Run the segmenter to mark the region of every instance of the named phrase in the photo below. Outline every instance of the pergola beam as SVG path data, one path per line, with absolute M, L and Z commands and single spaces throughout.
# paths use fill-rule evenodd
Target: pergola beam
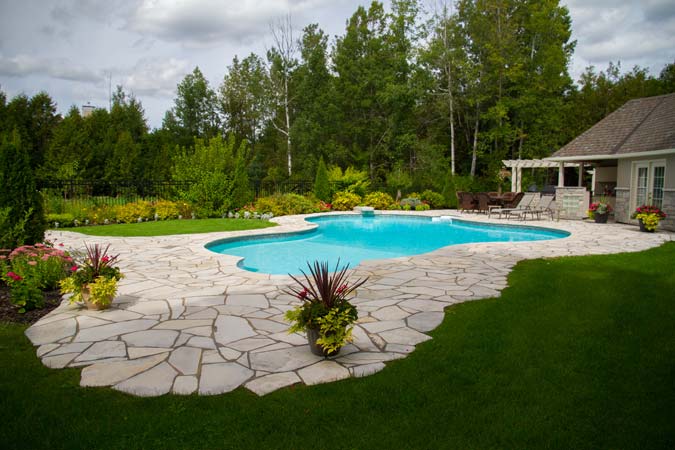
M 522 168 L 556 168 L 559 170 L 558 181 L 558 186 L 564 186 L 564 167 L 580 167 L 581 174 L 583 170 L 583 163 L 545 160 L 538 159 L 540 160 L 503 160 L 502 163 L 511 170 L 511 192 L 520 192 L 522 189 Z M 581 175 L 578 182 L 581 187 Z

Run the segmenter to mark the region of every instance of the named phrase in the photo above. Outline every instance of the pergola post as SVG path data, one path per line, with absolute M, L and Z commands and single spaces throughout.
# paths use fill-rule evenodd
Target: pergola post
M 565 183 L 564 170 L 564 161 L 563 163 L 562 161 L 558 163 L 559 174 L 558 175 L 558 187 L 564 187 Z
M 517 186 L 517 176 L 515 167 L 511 167 L 511 192 L 519 192 L 516 190 Z
M 578 182 L 578 187 L 582 187 L 583 185 L 584 165 L 584 163 L 582 162 L 580 163 L 579 163 Z

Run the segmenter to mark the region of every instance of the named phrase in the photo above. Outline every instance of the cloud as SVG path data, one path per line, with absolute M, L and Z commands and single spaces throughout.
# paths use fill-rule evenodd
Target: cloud
M 666 22 L 675 19 L 675 3 L 671 0 L 642 0 L 641 4 L 644 9 L 645 17 L 650 21 L 657 22 Z
M 138 61 L 134 67 L 128 70 L 128 74 L 123 77 L 123 87 L 137 95 L 143 95 L 155 97 L 173 97 L 175 93 L 177 85 L 187 73 L 191 71 L 189 62 L 185 60 L 171 58 L 167 60 L 150 58 L 145 58 Z
M 51 77 L 64 80 L 81 82 L 86 83 L 96 83 L 102 81 L 103 77 L 100 73 L 76 64 L 65 58 L 38 58 L 27 55 L 18 55 L 12 58 L 7 58 L 0 56 L 0 75 L 15 77 L 24 77 L 30 75 L 47 75 Z
M 613 0 L 568 0 L 567 2 L 572 18 L 573 38 L 578 41 L 574 57 L 574 72 L 578 75 L 585 66 L 592 65 L 604 70 L 609 61 L 620 62 L 624 69 L 629 69 L 636 65 L 649 68 L 653 74 L 658 74 L 664 65 L 673 60 L 675 44 L 675 3 L 671 0 L 643 0 L 639 2 L 617 2 Z
M 142 34 L 154 36 L 162 40 L 196 46 L 208 45 L 224 41 L 249 42 L 269 32 L 269 25 L 272 21 L 289 13 L 295 15 L 331 3 L 327 0 L 241 0 L 237 1 L 205 0 L 178 1 L 172 0 L 143 0 L 129 19 L 127 28 Z

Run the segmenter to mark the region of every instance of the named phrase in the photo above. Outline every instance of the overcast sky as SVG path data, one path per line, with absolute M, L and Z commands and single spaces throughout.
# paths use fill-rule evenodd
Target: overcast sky
M 266 48 L 271 47 L 270 24 L 290 12 L 298 36 L 305 25 L 316 22 L 331 37 L 343 34 L 346 21 L 360 4 L 369 5 L 367 0 L 55 0 L 0 0 L 0 87 L 10 98 L 20 93 L 31 96 L 43 89 L 57 102 L 59 111 L 65 113 L 72 104 L 80 106 L 89 102 L 95 106 L 108 107 L 108 77 L 114 86 L 120 84 L 141 100 L 151 127 L 159 127 L 165 111 L 172 106 L 177 83 L 197 65 L 215 89 L 220 83 L 235 54 L 243 57 L 253 52 L 263 55 Z M 586 66 L 593 65 L 604 70 L 609 61 L 620 61 L 625 72 L 637 64 L 657 75 L 666 63 L 675 62 L 675 0 L 562 0 L 569 8 L 573 23 L 573 38 L 578 41 L 570 70 L 575 81 Z

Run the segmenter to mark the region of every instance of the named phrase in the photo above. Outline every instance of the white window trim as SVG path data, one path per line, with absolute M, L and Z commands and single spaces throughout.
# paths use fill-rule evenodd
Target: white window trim
M 664 167 L 664 172 L 667 172 L 666 161 L 665 159 L 659 159 L 657 160 L 643 160 L 633 161 L 631 165 L 631 182 L 630 180 L 631 188 L 630 200 L 631 208 L 631 212 L 641 205 L 637 205 L 637 187 L 638 189 L 637 180 L 638 168 L 647 167 L 647 201 L 649 201 L 653 193 L 653 189 L 654 167 Z M 665 185 L 664 190 L 665 192 Z

